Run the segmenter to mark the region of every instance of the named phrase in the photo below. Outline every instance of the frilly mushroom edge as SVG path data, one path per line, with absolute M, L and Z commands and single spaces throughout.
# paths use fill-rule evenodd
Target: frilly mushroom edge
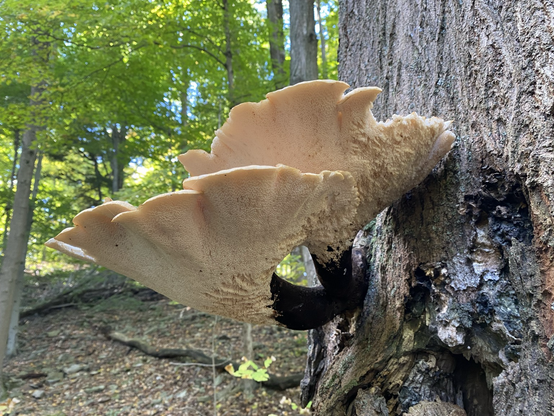
M 179 158 L 192 177 L 183 181 L 183 190 L 153 197 L 137 208 L 123 201 L 112 201 L 82 212 L 73 219 L 75 227 L 66 229 L 45 245 L 82 260 L 92 261 L 132 278 L 172 299 L 199 310 L 257 324 L 279 324 L 295 329 L 308 329 L 322 325 L 338 314 L 361 305 L 367 288 L 362 255 L 351 246 L 356 232 L 380 211 L 423 180 L 450 148 L 455 136 L 448 131 L 449 123 L 435 117 L 427 119 L 413 114 L 406 117 L 395 116 L 387 122 L 376 122 L 370 110 L 379 88 L 362 88 L 343 95 L 349 85 L 336 81 L 311 81 L 267 94 L 267 99 L 259 103 L 245 103 L 232 108 L 228 121 L 216 133 L 211 153 L 193 149 Z M 295 246 L 306 244 L 314 258 L 322 287 L 304 288 L 287 283 L 274 273 L 276 266 Z

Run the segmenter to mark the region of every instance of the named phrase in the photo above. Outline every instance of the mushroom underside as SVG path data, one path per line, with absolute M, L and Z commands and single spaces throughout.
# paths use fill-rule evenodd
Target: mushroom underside
M 185 182 L 186 189 L 152 198 L 137 208 L 121 201 L 112 201 L 81 213 L 74 218 L 74 227 L 65 230 L 46 245 L 78 258 L 95 262 L 134 279 L 177 301 L 200 310 L 252 323 L 275 324 L 286 311 L 273 307 L 285 298 L 271 284 L 276 266 L 296 245 L 305 244 L 316 252 L 322 251 L 328 262 L 340 257 L 342 252 L 326 253 L 323 248 L 329 235 L 329 225 L 337 229 L 345 246 L 356 231 L 352 225 L 357 191 L 351 174 L 325 171 L 319 174 L 306 174 L 287 166 L 271 167 L 257 166 L 237 169 L 191 178 Z

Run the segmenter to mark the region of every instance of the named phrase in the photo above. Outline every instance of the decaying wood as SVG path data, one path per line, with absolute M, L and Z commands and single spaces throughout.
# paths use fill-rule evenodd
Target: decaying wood
M 410 408 L 406 416 L 466 416 L 466 412 L 461 408 L 455 404 L 442 402 L 422 402 Z
M 375 387 L 368 389 L 362 389 L 358 390 L 355 401 L 353 402 L 351 411 L 358 415 L 373 416 L 388 416 L 389 414 L 386 402 L 379 389 Z
M 234 368 L 238 368 L 240 364 L 229 359 L 225 359 L 218 357 L 212 358 L 201 351 L 193 349 L 169 348 L 157 348 L 149 345 L 140 340 L 134 338 L 130 338 L 120 332 L 114 331 L 108 327 L 103 327 L 100 331 L 109 339 L 138 350 L 150 356 L 162 359 L 169 359 L 182 360 L 186 359 L 193 360 L 197 363 L 212 366 L 215 362 L 215 368 L 219 371 L 224 371 L 227 365 L 232 364 Z M 263 387 L 274 390 L 284 390 L 298 386 L 302 378 L 302 374 L 294 374 L 287 376 L 278 376 L 269 374 L 269 380 L 260 383 Z
M 310 357 L 303 385 L 303 402 L 313 399 L 316 415 L 372 415 L 363 409 L 386 403 L 388 414 L 445 414 L 422 403 L 454 403 L 469 416 L 508 415 L 552 415 L 554 396 L 552 353 L 554 346 L 554 120 L 553 4 L 543 0 L 498 1 L 402 0 L 341 0 L 340 5 L 340 78 L 354 87 L 376 85 L 383 89 L 373 110 L 377 119 L 413 112 L 453 119 L 457 140 L 453 150 L 422 184 L 410 192 L 371 223 L 366 232 L 370 286 L 362 311 L 357 315 L 339 318 L 311 335 Z
M 18 376 L 19 379 L 25 380 L 43 378 L 49 376 L 45 373 L 39 372 L 32 372 L 30 373 L 23 374 Z

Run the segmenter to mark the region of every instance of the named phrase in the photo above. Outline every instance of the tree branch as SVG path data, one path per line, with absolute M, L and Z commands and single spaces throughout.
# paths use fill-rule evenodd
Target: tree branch
M 208 50 L 204 48 L 194 45 L 188 44 L 185 44 L 181 45 L 166 45 L 174 49 L 190 48 L 198 50 L 205 53 L 211 57 L 220 64 L 225 67 L 225 63 L 221 60 L 214 54 Z M 158 46 L 162 46 L 164 45 L 160 42 L 155 41 L 152 43 Z
M 215 367 L 215 369 L 222 372 L 228 364 L 232 364 L 234 368 L 238 368 L 240 364 L 228 359 L 224 359 L 217 357 L 211 357 L 198 350 L 190 349 L 168 348 L 155 348 L 137 339 L 130 338 L 119 332 L 114 331 L 109 327 L 102 327 L 100 330 L 106 338 L 138 350 L 146 354 L 157 358 L 164 359 L 188 358 L 196 361 L 201 364 Z M 299 373 L 282 377 L 269 374 L 269 380 L 261 383 L 263 387 L 275 390 L 284 390 L 298 386 L 304 374 Z

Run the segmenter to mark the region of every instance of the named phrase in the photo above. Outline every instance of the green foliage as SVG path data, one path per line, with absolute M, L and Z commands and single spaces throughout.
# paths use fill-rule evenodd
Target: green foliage
M 18 159 L 18 142 L 28 125 L 40 126 L 37 145 L 43 154 L 42 173 L 34 206 L 34 217 L 28 253 L 28 267 L 35 269 L 70 262 L 69 258 L 42 247 L 45 241 L 71 224 L 70 219 L 80 211 L 102 203 L 106 197 L 126 200 L 136 205 L 157 194 L 178 190 L 187 175 L 176 157 L 190 148 L 209 149 L 215 131 L 225 120 L 230 108 L 240 102 L 261 100 L 274 84 L 270 61 L 268 31 L 265 15 L 265 2 L 252 0 L 230 1 L 227 17 L 220 2 L 141 0 L 109 0 L 99 3 L 92 0 L 2 0 L 0 7 L 0 234 L 7 234 L 13 196 L 13 168 Z M 329 77 L 336 77 L 337 5 L 335 0 L 324 3 Z M 304 278 L 297 258 L 285 259 L 281 273 L 300 283 Z M 32 86 L 40 92 L 31 97 Z M 233 79 L 229 77 L 229 63 L 232 67 Z
M 257 382 L 263 382 L 269 380 L 269 376 L 267 371 L 270 365 L 275 361 L 275 357 L 270 357 L 265 359 L 263 364 L 263 368 L 254 363 L 254 362 L 243 357 L 243 362 L 236 371 L 234 369 L 232 364 L 227 365 L 225 368 L 228 373 L 238 378 L 245 379 L 249 379 L 253 380 Z
M 328 13 L 322 13 L 323 26 L 324 26 L 325 45 L 327 62 L 327 78 L 338 80 L 338 48 L 339 44 L 338 27 L 339 20 L 338 11 L 338 0 L 330 0 L 325 2 L 321 1 L 323 11 Z M 319 54 L 318 62 L 319 76 L 322 77 L 322 69 L 321 54 Z
M 307 282 L 305 266 L 300 255 L 288 254 L 283 261 L 276 267 L 276 273 L 282 278 L 290 282 L 298 285 L 307 286 L 308 282 Z

